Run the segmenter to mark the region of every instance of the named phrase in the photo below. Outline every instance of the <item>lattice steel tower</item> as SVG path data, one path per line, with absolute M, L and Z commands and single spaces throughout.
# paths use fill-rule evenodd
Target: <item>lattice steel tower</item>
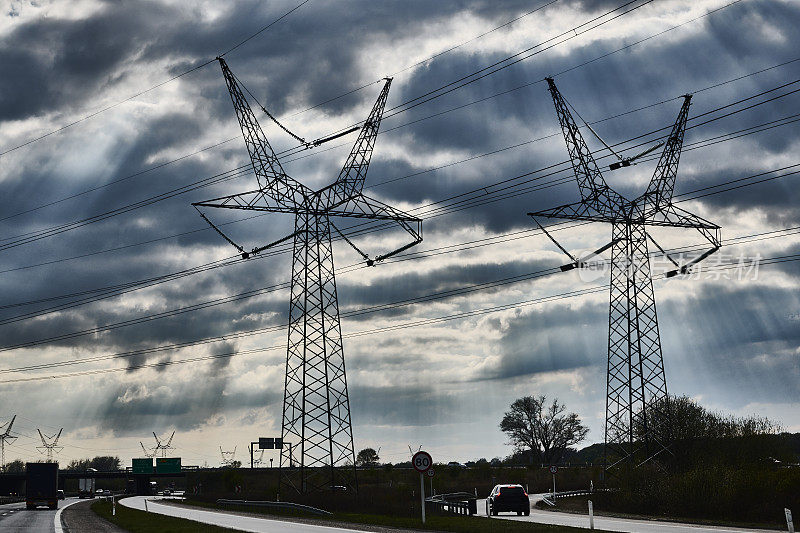
M 156 456 L 158 448 L 157 447 L 150 451 L 147 450 L 141 441 L 140 440 L 140 445 L 146 458 L 153 458 Z
M 156 446 L 153 451 L 153 456 L 157 456 L 160 451 L 161 453 L 161 457 L 166 459 L 168 450 L 173 449 L 171 445 L 176 431 L 173 431 L 169 438 L 165 441 L 161 439 L 153 432 L 153 435 L 156 441 Z M 142 446 L 143 450 L 144 448 L 143 444 Z
M 3 433 L 0 433 L 0 472 L 5 472 L 5 446 L 6 442 L 13 442 L 17 437 L 11 435 L 11 429 L 13 426 L 16 416 L 15 414 L 7 425 L 0 426 L 0 431 Z
M 239 250 L 245 258 L 293 238 L 293 253 L 288 340 L 282 426 L 283 443 L 293 445 L 283 449 L 280 456 L 281 484 L 301 493 L 342 485 L 357 491 L 354 448 L 334 270 L 331 232 L 332 228 L 371 265 L 421 242 L 421 220 L 368 197 L 362 191 L 391 82 L 388 78 L 364 125 L 305 145 L 314 146 L 353 131 L 359 131 L 358 137 L 337 179 L 330 185 L 315 191 L 287 175 L 262 130 L 243 92 L 243 88 L 222 58 L 218 58 L 244 138 L 258 183 L 258 189 L 193 204 L 197 206 L 288 213 L 295 215 L 295 232 L 268 245 L 246 251 L 226 236 L 221 235 Z M 336 217 L 360 218 L 396 222 L 413 237 L 412 242 L 386 254 L 370 258 L 355 246 L 331 221 Z M 294 450 L 296 467 L 291 467 L 290 450 Z
M 54 453 L 59 453 L 63 448 L 62 446 L 58 446 L 58 442 L 60 438 L 63 428 L 61 428 L 56 435 L 48 436 L 43 434 L 40 429 L 37 429 L 43 445 L 36 448 L 46 456 L 46 462 L 51 463 L 53 460 Z
M 715 252 L 720 247 L 720 227 L 675 206 L 672 199 L 691 96 L 685 94 L 683 105 L 666 141 L 654 174 L 645 192 L 634 200 L 628 200 L 608 186 L 571 115 L 568 104 L 556 87 L 553 79 L 547 78 L 581 196 L 581 201 L 528 215 L 553 218 L 610 223 L 612 227 L 612 241 L 583 259 L 575 258 L 556 242 L 560 249 L 569 255 L 572 262 L 562 267 L 563 271 L 586 266 L 585 260 L 611 248 L 611 264 L 605 438 L 605 469 L 624 465 L 635 466 L 645 463 L 667 449 L 671 438 L 667 390 L 648 249 L 648 239 L 671 261 L 676 268 L 666 273 L 666 277 L 688 273 L 692 266 Z M 712 248 L 682 266 L 664 251 L 647 231 L 647 226 L 656 226 L 697 229 L 711 244 Z M 622 158 L 600 139 L 620 160 L 610 166 L 610 170 L 631 165 L 633 160 L 654 150 L 657 146 L 631 158 Z

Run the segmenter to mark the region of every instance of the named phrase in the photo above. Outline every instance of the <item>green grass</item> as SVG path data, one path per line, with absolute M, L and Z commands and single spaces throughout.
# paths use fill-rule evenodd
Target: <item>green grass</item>
M 116 505 L 116 516 L 112 516 L 112 506 L 110 502 L 104 501 L 97 501 L 91 505 L 91 509 L 99 516 L 127 531 L 134 533 L 195 533 L 201 528 L 203 532 L 214 533 L 228 533 L 238 531 L 236 530 L 204 524 L 198 529 L 198 522 L 179 518 L 170 517 L 133 509 L 120 505 Z
M 584 529 L 508 520 L 480 516 L 476 517 L 429 515 L 425 527 L 421 523 L 421 519 L 417 517 L 348 513 L 336 512 L 333 517 L 321 517 L 306 515 L 302 518 L 309 521 L 332 522 L 339 522 L 343 524 L 357 524 L 404 528 L 423 531 L 436 531 L 456 533 L 576 533 L 585 531 Z M 269 515 L 275 517 L 288 516 L 297 517 L 298 513 L 288 512 L 277 512 L 273 510 L 261 508 L 247 508 L 240 511 L 251 513 Z M 185 500 L 182 504 L 195 506 L 209 509 L 228 510 L 232 507 L 222 507 L 212 503 Z
M 731 527 L 746 529 L 771 529 L 782 530 L 782 526 L 774 523 L 765 523 L 736 521 L 721 519 L 702 519 L 694 517 L 668 516 L 659 516 L 606 510 L 598 507 L 597 495 L 593 496 L 575 496 L 558 499 L 556 507 L 551 507 L 540 501 L 536 507 L 542 510 L 558 512 L 566 512 L 576 514 L 588 515 L 588 500 L 593 500 L 595 516 L 600 516 L 640 520 L 650 520 L 654 519 L 666 522 L 675 522 L 708 526 Z

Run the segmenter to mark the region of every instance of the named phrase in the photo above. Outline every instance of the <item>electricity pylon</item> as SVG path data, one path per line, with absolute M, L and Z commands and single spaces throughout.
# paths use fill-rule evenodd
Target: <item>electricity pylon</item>
M 3 431 L 0 434 L 0 471 L 5 471 L 5 453 L 4 449 L 6 442 L 13 442 L 17 437 L 11 435 L 11 429 L 15 420 L 16 416 L 15 414 L 7 425 L 0 426 L 0 431 Z
M 632 201 L 608 187 L 569 110 L 569 105 L 557 89 L 552 78 L 548 82 L 581 196 L 581 201 L 528 215 L 563 219 L 610 223 L 612 227 L 612 242 L 583 258 L 574 258 L 545 231 L 554 243 L 573 260 L 560 268 L 564 271 L 587 266 L 585 260 L 611 248 L 611 262 L 605 439 L 605 470 L 623 466 L 639 466 L 668 449 L 671 436 L 667 389 L 648 251 L 648 239 L 671 261 L 675 268 L 666 273 L 666 278 L 688 273 L 692 267 L 720 248 L 720 227 L 674 205 L 672 199 L 691 96 L 685 95 L 682 107 L 668 137 L 652 178 L 645 192 Z M 648 226 L 697 229 L 711 245 L 710 249 L 682 265 L 664 251 L 647 231 Z M 657 148 L 652 148 L 632 158 L 622 158 L 600 139 L 621 161 L 610 166 L 611 170 L 630 165 L 633 160 Z
M 175 432 L 174 430 L 169 438 L 165 444 L 153 431 L 153 435 L 156 441 L 156 446 L 154 449 L 154 456 L 156 456 L 160 450 L 161 453 L 161 458 L 167 457 L 167 451 L 172 448 L 171 443 L 174 437 Z
M 142 442 L 140 440 L 140 446 L 142 447 L 144 454 L 146 458 L 153 458 L 155 457 L 157 452 L 157 448 L 154 448 L 152 451 L 148 452 L 148 451 L 144 446 Z
M 58 442 L 63 429 L 62 427 L 58 433 L 52 436 L 48 436 L 43 434 L 40 429 L 37 429 L 42 442 L 42 446 L 37 447 L 37 450 L 46 455 L 46 462 L 50 463 L 53 462 L 53 454 L 58 453 L 63 450 L 63 446 L 58 446 Z
M 282 425 L 282 442 L 293 444 L 298 468 L 291 468 L 290 452 L 285 446 L 280 454 L 281 483 L 302 494 L 342 484 L 357 492 L 355 456 L 335 279 L 331 233 L 332 228 L 371 265 L 390 257 L 421 242 L 421 220 L 364 195 L 362 191 L 391 82 L 387 79 L 338 177 L 332 184 L 315 191 L 287 175 L 254 115 L 240 85 L 222 58 L 218 58 L 248 150 L 259 189 L 192 204 L 196 206 L 288 213 L 295 216 L 295 232 L 270 244 L 247 252 L 215 227 L 220 234 L 246 257 L 293 238 L 293 256 L 288 339 Z M 337 217 L 397 222 L 413 238 L 411 242 L 393 251 L 371 258 L 361 251 L 331 221 Z M 338 134 L 312 144 L 342 136 Z
M 219 447 L 222 459 L 222 465 L 220 466 L 226 467 L 230 467 L 234 465 L 235 459 L 236 447 L 234 447 L 233 451 L 223 451 L 222 446 Z
M 262 448 L 258 457 L 253 459 L 253 465 L 256 467 L 260 467 L 260 466 L 263 462 L 264 451 Z

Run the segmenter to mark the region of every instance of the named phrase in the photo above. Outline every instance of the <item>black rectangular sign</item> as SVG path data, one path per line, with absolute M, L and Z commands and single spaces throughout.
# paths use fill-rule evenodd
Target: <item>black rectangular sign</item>
M 258 449 L 283 449 L 283 443 L 282 438 L 270 438 L 260 437 L 258 443 Z

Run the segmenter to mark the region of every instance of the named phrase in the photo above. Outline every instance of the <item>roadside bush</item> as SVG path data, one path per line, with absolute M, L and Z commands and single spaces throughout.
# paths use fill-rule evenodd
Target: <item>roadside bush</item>
M 795 516 L 800 516 L 800 468 L 792 468 L 752 465 L 735 468 L 719 464 L 705 466 L 697 466 L 682 472 L 665 475 L 653 470 L 640 470 L 629 473 L 621 482 L 620 491 L 595 494 L 594 499 L 599 510 L 658 516 L 779 525 L 783 523 L 783 508 L 790 508 Z

